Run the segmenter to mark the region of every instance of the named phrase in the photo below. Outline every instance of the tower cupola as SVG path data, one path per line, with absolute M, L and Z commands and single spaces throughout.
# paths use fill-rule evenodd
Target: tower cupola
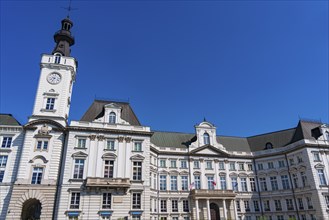
M 56 43 L 56 45 L 52 53 L 53 54 L 59 53 L 63 56 L 70 56 L 70 51 L 71 53 L 70 46 L 74 45 L 74 43 L 75 41 L 73 36 L 70 31 L 73 26 L 73 22 L 67 17 L 61 21 L 62 25 L 61 30 L 57 31 L 54 35 L 54 40 Z

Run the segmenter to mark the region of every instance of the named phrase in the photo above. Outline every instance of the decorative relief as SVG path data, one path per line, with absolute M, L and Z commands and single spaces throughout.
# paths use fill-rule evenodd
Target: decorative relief
M 102 135 L 98 135 L 97 138 L 100 142 L 101 141 L 105 140 L 105 137 Z
M 96 139 L 96 135 L 89 135 L 90 140 L 94 141 Z
M 125 140 L 127 143 L 130 143 L 132 139 L 131 137 L 126 137 Z
M 45 124 L 39 129 L 38 134 L 43 135 L 49 135 L 49 133 L 51 129 Z
M 121 144 L 123 142 L 124 138 L 125 137 L 120 136 L 119 138 L 118 136 L 118 140 Z

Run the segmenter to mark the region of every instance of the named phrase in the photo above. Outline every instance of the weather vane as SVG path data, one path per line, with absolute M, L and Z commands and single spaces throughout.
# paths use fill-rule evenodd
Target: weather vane
M 69 6 L 67 7 L 61 7 L 67 10 L 68 11 L 67 18 L 69 18 L 70 14 L 70 13 L 72 10 L 76 10 L 76 8 L 72 8 L 71 5 L 72 0 L 69 0 Z

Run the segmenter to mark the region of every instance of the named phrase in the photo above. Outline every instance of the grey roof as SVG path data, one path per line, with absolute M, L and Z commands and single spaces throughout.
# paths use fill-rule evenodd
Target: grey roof
M 289 129 L 268 133 L 262 134 L 256 136 L 246 137 L 240 137 L 218 136 L 216 138 L 218 143 L 222 144 L 228 151 L 235 151 L 248 152 L 264 150 L 266 145 L 269 141 L 273 146 L 273 148 L 280 148 L 297 141 L 304 139 L 313 139 L 311 132 L 312 129 L 321 126 L 322 123 L 318 122 L 306 121 L 299 121 L 297 127 Z M 175 148 L 186 147 L 180 143 L 190 140 L 195 134 L 186 133 L 154 131 L 154 133 L 151 139 L 151 143 L 152 143 L 159 147 L 177 147 Z
M 10 114 L 0 114 L 0 125 L 5 125 L 16 126 L 20 126 L 21 124 Z
M 80 120 L 83 121 L 91 122 L 100 117 L 104 116 L 104 106 L 111 103 L 114 103 L 122 108 L 121 116 L 123 120 L 124 120 L 130 123 L 130 125 L 141 126 L 141 125 L 138 119 L 132 109 L 129 103 L 125 102 L 121 102 L 104 100 L 94 100 L 94 101 L 87 111 L 85 113 Z

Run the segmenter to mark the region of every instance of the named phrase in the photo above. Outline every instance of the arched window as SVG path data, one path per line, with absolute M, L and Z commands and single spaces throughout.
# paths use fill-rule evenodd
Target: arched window
M 210 144 L 210 137 L 208 133 L 206 131 L 203 135 L 204 143 L 204 145 L 209 144 Z
M 112 111 L 109 115 L 109 123 L 111 124 L 115 124 L 116 122 L 116 114 L 113 112 Z

